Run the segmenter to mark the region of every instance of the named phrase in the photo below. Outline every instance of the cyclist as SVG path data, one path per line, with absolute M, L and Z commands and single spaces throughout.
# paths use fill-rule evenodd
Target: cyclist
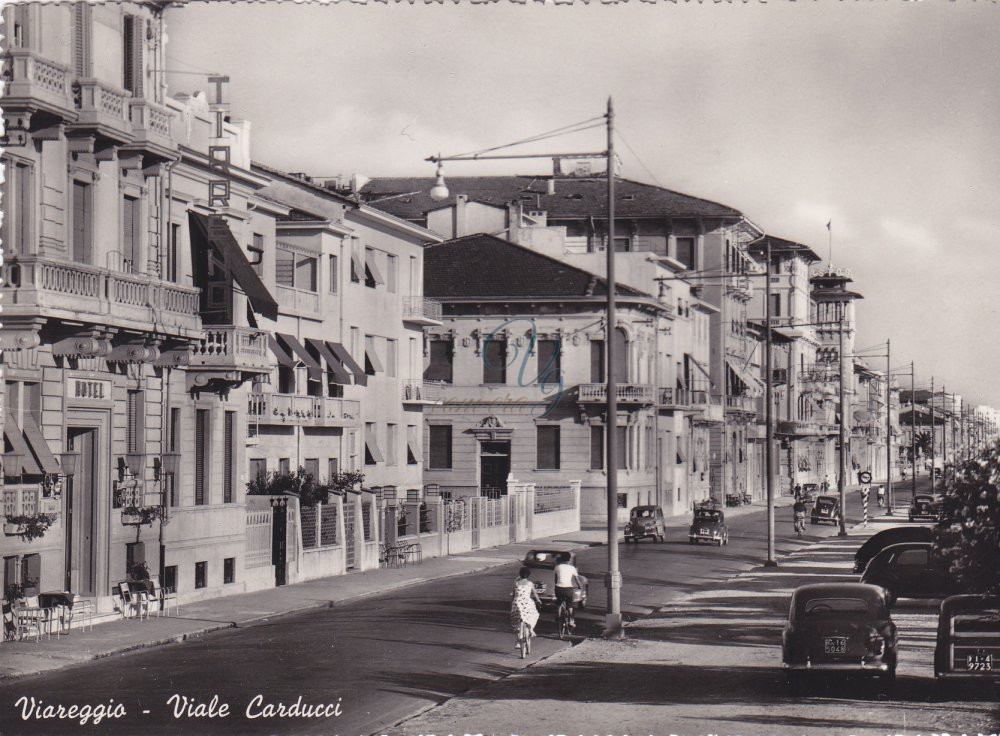
M 555 597 L 557 608 L 561 602 L 565 602 L 569 610 L 570 616 L 570 628 L 576 627 L 573 619 L 574 591 L 583 587 L 576 567 L 571 564 L 571 555 L 567 552 L 562 552 L 559 557 L 559 563 L 554 567 L 555 585 Z
M 800 500 L 796 500 L 793 506 L 794 528 L 800 538 L 805 530 L 805 521 L 806 505 Z
M 880 508 L 884 507 L 886 502 L 886 490 L 884 485 L 879 485 L 877 492 L 877 501 Z

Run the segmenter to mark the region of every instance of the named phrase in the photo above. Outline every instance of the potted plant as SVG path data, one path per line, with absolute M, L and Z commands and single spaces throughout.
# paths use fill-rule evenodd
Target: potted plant
M 56 520 L 55 514 L 36 513 L 38 514 L 9 516 L 5 518 L 4 529 L 4 534 L 8 536 L 17 536 L 23 541 L 28 542 L 41 537 Z
M 122 509 L 121 520 L 123 525 L 151 525 L 155 521 L 163 518 L 163 507 L 159 506 L 130 506 Z

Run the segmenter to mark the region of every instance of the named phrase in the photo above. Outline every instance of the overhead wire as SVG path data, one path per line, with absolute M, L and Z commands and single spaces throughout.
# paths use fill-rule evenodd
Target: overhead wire
M 601 116 L 557 128 L 509 143 L 483 149 L 452 155 L 447 158 L 473 157 L 515 146 L 523 145 L 563 135 L 567 135 L 603 126 L 605 117 Z

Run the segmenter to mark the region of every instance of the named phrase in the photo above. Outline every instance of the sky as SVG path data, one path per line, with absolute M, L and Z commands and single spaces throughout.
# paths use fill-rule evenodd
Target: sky
M 426 156 L 483 149 L 600 116 L 613 96 L 622 175 L 735 207 L 770 234 L 807 244 L 827 260 L 854 271 L 854 288 L 865 296 L 858 309 L 859 349 L 891 341 L 892 365 L 908 371 L 914 361 L 917 387 L 943 386 L 971 403 L 1000 407 L 998 303 L 993 274 L 1000 273 L 1000 145 L 1000 4 L 961 1 L 816 2 L 572 4 L 330 4 L 193 2 L 166 10 L 170 93 L 208 89 L 202 72 L 228 73 L 232 116 L 251 120 L 253 158 L 281 169 L 325 177 L 356 173 L 372 176 L 434 175 Z M 445 173 L 468 176 L 510 173 L 550 173 L 550 162 L 541 161 L 450 163 Z M 607 144 L 601 127 L 517 151 L 602 151 Z

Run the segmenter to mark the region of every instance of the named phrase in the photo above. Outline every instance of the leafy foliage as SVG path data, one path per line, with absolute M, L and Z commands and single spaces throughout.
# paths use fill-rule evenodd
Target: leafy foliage
M 931 446 L 931 434 L 927 431 L 924 431 L 917 433 L 914 439 L 914 443 L 918 451 L 925 456 L 930 454 Z
M 327 502 L 330 493 L 344 494 L 348 490 L 363 482 L 364 473 L 349 471 L 337 472 L 322 483 L 300 466 L 295 472 L 285 473 L 275 471 L 253 478 L 247 485 L 247 495 L 293 495 L 298 497 L 303 508 Z
M 38 513 L 33 515 L 6 516 L 6 523 L 17 525 L 19 530 L 16 534 L 22 541 L 29 542 L 34 539 L 42 537 L 47 530 L 55 521 L 57 517 L 53 514 Z
M 943 505 L 943 521 L 934 531 L 934 544 L 940 555 L 950 563 L 950 572 L 968 592 L 1000 592 L 1000 442 L 975 458 L 962 463 L 946 481 Z

